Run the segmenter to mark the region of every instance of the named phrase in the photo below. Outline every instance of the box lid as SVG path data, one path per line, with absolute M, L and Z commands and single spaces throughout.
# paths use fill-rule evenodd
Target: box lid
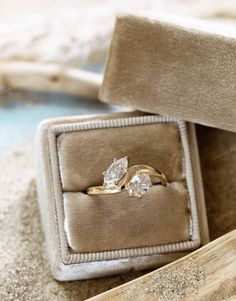
M 184 19 L 177 17 L 162 15 L 152 18 L 147 16 L 129 15 L 119 15 L 117 19 L 107 62 L 103 84 L 101 88 L 99 97 L 102 101 L 131 107 L 143 111 L 173 116 L 189 121 L 232 131 L 236 131 L 236 30 L 229 26 L 202 21 Z

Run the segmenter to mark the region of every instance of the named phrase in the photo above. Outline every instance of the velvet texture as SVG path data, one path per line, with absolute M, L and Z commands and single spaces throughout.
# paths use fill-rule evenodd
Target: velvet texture
M 182 20 L 173 20 L 164 16 L 155 19 L 130 15 L 124 15 L 117 18 L 116 24 L 106 68 L 103 85 L 101 89 L 99 98 L 103 101 L 131 107 L 143 111 L 178 117 L 180 119 L 229 130 L 236 131 L 236 91 L 235 87 L 236 69 L 235 63 L 236 51 L 236 41 L 225 28 L 222 34 L 214 33 L 214 27 L 206 23 L 187 21 L 182 24 Z
M 89 197 L 81 192 L 71 191 L 73 192 L 62 191 L 62 183 L 57 183 L 57 175 L 59 171 L 58 161 L 52 160 L 55 147 L 60 145 L 50 141 L 50 130 L 55 126 L 95 120 L 105 120 L 124 117 L 144 116 L 146 114 L 139 112 L 130 112 L 128 113 L 117 113 L 98 116 L 87 116 L 59 118 L 46 121 L 42 123 L 38 129 L 37 138 L 37 175 L 38 197 L 42 222 L 46 239 L 46 244 L 53 276 L 58 280 L 67 280 L 86 279 L 126 272 L 134 269 L 140 270 L 157 267 L 177 259 L 187 254 L 189 251 L 169 253 L 158 253 L 153 255 L 122 258 L 107 260 L 104 256 L 103 260 L 82 262 L 77 257 L 80 253 L 74 252 L 69 246 L 66 230 L 70 230 L 71 235 L 77 234 L 76 226 L 81 225 L 81 220 L 77 224 L 72 221 L 76 218 L 73 212 L 70 213 L 71 221 L 65 220 L 66 211 L 81 209 L 85 210 L 86 206 L 91 206 L 93 200 L 89 200 L 90 204 L 83 204 L 82 201 L 76 202 L 78 195 L 83 195 L 83 199 Z M 189 142 L 197 201 L 197 205 L 201 238 L 201 243 L 204 244 L 208 242 L 208 231 L 199 160 L 194 127 L 192 124 L 187 124 Z M 188 215 L 188 208 L 184 207 L 179 209 L 184 213 L 184 221 L 181 221 L 183 216 L 176 221 L 178 226 L 182 224 L 183 235 L 187 235 L 185 231 L 185 227 Z M 178 184 L 172 192 L 180 196 L 185 194 L 183 183 L 180 183 L 182 189 L 177 189 Z M 177 215 L 175 211 L 171 209 L 167 214 L 172 214 L 172 221 Z M 117 208 L 121 205 L 122 199 L 119 199 L 115 207 Z M 156 198 L 151 206 L 157 206 L 158 200 Z M 147 204 L 138 203 L 139 206 L 144 206 L 149 210 Z M 66 229 L 66 224 L 73 224 L 73 226 Z M 94 228 L 94 234 L 89 233 L 95 238 L 96 228 Z M 111 210 L 111 204 L 106 204 L 108 209 Z M 91 219 L 94 212 L 88 212 Z M 93 253 L 81 253 L 88 254 L 88 259 Z M 95 248 L 87 244 L 86 248 Z M 185 206 L 186 198 L 181 205 Z M 170 206 L 174 206 L 177 199 Z M 172 235 L 169 228 L 168 235 Z M 94 244 L 99 243 L 97 238 Z M 100 206 L 98 201 L 95 206 Z M 164 208 L 159 207 L 163 212 Z M 175 139 L 179 139 L 178 134 Z M 102 212 L 101 208 L 98 209 Z
M 92 252 L 139 247 L 153 246 L 167 243 L 185 241 L 189 240 L 189 215 L 187 193 L 182 183 L 176 182 L 165 187 L 161 185 L 153 186 L 145 195 L 142 199 L 133 198 L 129 198 L 126 191 L 112 196 L 92 196 L 82 193 L 64 193 L 64 205 L 69 244 L 74 252 Z
M 165 173 L 169 182 L 178 181 L 182 181 L 182 162 L 183 152 L 179 134 L 179 130 L 176 124 L 171 124 L 162 123 L 158 124 L 142 125 L 125 127 L 100 129 L 85 131 L 80 131 L 62 134 L 58 137 L 57 141 L 63 191 L 85 191 L 89 186 L 102 185 L 103 181 L 103 173 L 112 162 L 114 158 L 129 157 L 129 165 L 144 164 L 151 166 L 160 170 Z
M 153 124 L 70 132 L 58 135 L 57 142 L 60 166 L 60 174 L 63 187 L 64 195 L 65 225 L 69 244 L 74 252 L 92 252 L 150 246 L 179 242 L 189 240 L 190 235 L 189 230 L 188 194 L 183 179 L 183 151 L 178 127 L 176 123 Z M 83 192 L 90 186 L 103 184 L 103 172 L 110 165 L 114 157 L 120 158 L 126 155 L 130 158 L 129 165 L 144 164 L 157 168 L 165 173 L 169 183 L 174 183 L 166 187 L 160 186 L 153 187 L 142 199 L 131 199 L 126 191 L 120 194 L 111 195 L 89 196 Z

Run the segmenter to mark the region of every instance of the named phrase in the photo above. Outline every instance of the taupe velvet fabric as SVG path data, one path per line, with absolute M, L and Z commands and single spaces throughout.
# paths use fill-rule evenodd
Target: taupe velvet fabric
M 84 131 L 77 131 L 60 134 L 57 139 L 57 144 L 60 166 L 60 173 L 64 194 L 65 226 L 69 244 L 74 252 L 91 252 L 151 246 L 184 241 L 189 239 L 189 217 L 187 199 L 188 194 L 182 182 L 183 178 L 183 151 L 178 127 L 176 123 L 160 123 L 158 124 L 140 125 L 124 127 L 99 129 Z M 130 165 L 145 164 L 157 168 L 165 173 L 169 182 L 179 181 L 179 185 L 171 185 L 167 187 L 157 186 L 149 191 L 142 200 L 133 200 L 133 206 L 126 192 L 110 196 L 103 195 L 99 196 L 88 196 L 84 193 L 78 193 L 85 191 L 90 186 L 103 184 L 103 172 L 108 167 L 115 157 L 119 158 L 128 155 Z
M 65 231 L 65 210 L 61 190 L 61 185 L 56 185 L 56 175 L 59 170 L 57 163 L 51 160 L 54 146 L 49 143 L 49 132 L 53 126 L 58 125 L 71 124 L 93 120 L 99 120 L 148 115 L 140 112 L 124 112 L 105 115 L 78 116 L 59 118 L 45 121 L 40 125 L 37 135 L 37 175 L 38 197 L 44 231 L 46 238 L 46 244 L 53 276 L 57 279 L 63 281 L 79 279 L 86 279 L 126 272 L 132 270 L 140 270 L 157 267 L 177 259 L 187 254 L 189 251 L 160 254 L 160 253 L 147 256 L 141 256 L 130 258 L 120 258 L 109 260 L 104 260 L 81 263 L 77 258 L 77 254 L 71 254 L 71 250 L 68 247 L 68 240 Z M 208 229 L 207 225 L 205 207 L 197 147 L 195 136 L 194 124 L 187 124 L 193 169 L 194 183 L 197 199 L 197 205 L 199 217 L 199 222 L 202 244 L 208 243 Z
M 130 166 L 137 164 L 145 164 L 156 168 L 165 173 L 169 182 L 182 180 L 182 147 L 180 139 L 178 127 L 173 123 L 162 123 L 158 124 L 141 125 L 125 127 L 100 129 L 85 131 L 79 131 L 62 134 L 58 137 L 58 150 L 60 165 L 62 183 L 64 191 L 85 191 L 89 186 L 102 185 L 103 181 L 103 173 L 112 162 L 114 158 L 129 157 L 129 162 Z
M 179 20 L 173 21 L 164 17 L 158 19 L 128 15 L 118 16 L 115 28 L 105 73 L 103 85 L 101 89 L 99 98 L 103 101 L 131 107 L 143 111 L 178 117 L 185 120 L 229 130 L 236 131 L 236 91 L 235 87 L 236 69 L 235 59 L 236 55 L 236 39 L 231 37 L 225 29 L 228 37 L 215 33 L 209 23 L 191 24 L 192 22 L 182 25 Z
M 153 186 L 145 195 L 142 199 L 133 198 L 129 198 L 126 191 L 112 196 L 106 195 L 92 196 L 82 193 L 64 193 L 64 201 L 67 235 L 70 246 L 74 252 L 90 252 L 151 246 L 184 241 L 189 240 L 189 215 L 187 195 L 186 190 L 183 184 L 179 182 L 175 182 L 165 187 L 161 185 Z

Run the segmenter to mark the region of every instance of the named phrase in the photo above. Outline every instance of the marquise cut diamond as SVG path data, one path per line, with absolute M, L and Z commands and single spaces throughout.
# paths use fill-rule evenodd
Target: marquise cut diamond
M 116 185 L 119 181 L 124 175 L 127 169 L 128 165 L 128 158 L 126 157 L 123 158 L 115 160 L 114 161 L 108 168 L 105 173 L 104 178 L 104 186 Z
M 140 173 L 142 174 L 138 174 L 134 175 L 126 187 L 130 196 L 137 197 L 142 197 L 142 195 L 146 193 L 150 188 L 152 185 L 152 183 L 150 177 L 147 173 Z

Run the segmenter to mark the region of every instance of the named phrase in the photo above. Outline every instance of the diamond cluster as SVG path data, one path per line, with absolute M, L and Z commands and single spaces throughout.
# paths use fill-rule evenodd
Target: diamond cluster
M 128 167 L 128 159 L 129 158 L 125 157 L 120 159 L 115 159 L 113 163 L 109 166 L 105 173 L 104 178 L 104 185 L 105 187 L 115 185 L 120 181 L 126 172 Z

